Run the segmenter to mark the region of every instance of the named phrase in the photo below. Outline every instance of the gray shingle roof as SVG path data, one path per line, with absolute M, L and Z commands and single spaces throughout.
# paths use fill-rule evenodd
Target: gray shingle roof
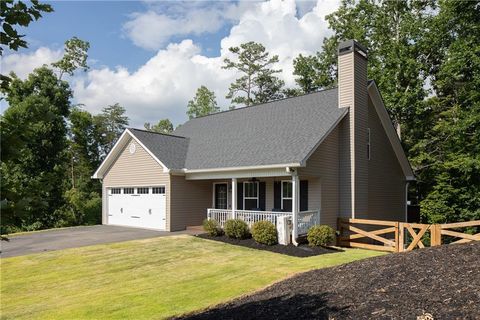
M 185 167 L 185 163 L 188 146 L 188 138 L 172 135 L 163 134 L 131 128 L 128 130 L 138 139 L 169 169 L 182 169 Z
M 202 169 L 228 167 L 265 165 L 296 163 L 301 162 L 337 121 L 347 110 L 338 108 L 337 89 L 333 89 L 276 101 L 268 103 L 219 113 L 190 120 L 173 132 L 181 136 L 189 137 L 190 142 L 185 163 L 187 169 Z
M 148 132 L 136 129 L 131 129 L 132 133 L 161 161 L 170 169 L 205 169 L 297 163 L 303 161 L 317 144 L 329 131 L 347 111 L 346 108 L 338 108 L 337 88 L 334 88 L 297 97 L 274 101 L 269 103 L 231 110 L 193 119 L 188 121 L 174 131 L 174 135 L 166 135 Z

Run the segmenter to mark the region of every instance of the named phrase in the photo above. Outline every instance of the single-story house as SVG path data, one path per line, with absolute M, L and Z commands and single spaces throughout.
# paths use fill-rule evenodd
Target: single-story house
M 340 44 L 338 52 L 338 87 L 299 96 L 221 112 L 189 120 L 170 134 L 162 134 L 136 129 L 126 129 L 92 178 L 103 180 L 103 223 L 174 231 L 201 224 L 207 216 L 222 223 L 227 219 L 237 217 L 250 222 L 263 219 L 274 221 L 279 215 L 288 215 L 292 218 L 294 239 L 306 231 L 310 225 L 320 223 L 335 226 L 338 217 L 361 218 L 406 221 L 407 184 L 415 178 L 375 82 L 367 79 L 367 50 L 357 42 L 350 40 Z

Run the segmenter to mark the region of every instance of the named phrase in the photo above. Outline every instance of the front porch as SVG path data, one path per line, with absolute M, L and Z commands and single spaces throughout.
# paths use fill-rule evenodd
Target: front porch
M 287 176 L 235 178 L 211 181 L 212 189 L 212 207 L 207 209 L 207 218 L 217 221 L 222 228 L 227 220 L 238 219 L 245 221 L 251 227 L 255 222 L 264 220 L 272 222 L 277 227 L 280 217 L 287 217 L 288 232 L 292 237 L 292 242 L 296 245 L 296 239 L 307 234 L 309 227 L 320 224 L 320 204 L 321 192 L 320 183 L 318 178 L 301 177 L 289 171 Z
M 239 219 L 244 221 L 249 225 L 250 229 L 254 223 L 260 221 L 269 221 L 275 225 L 277 225 L 278 218 L 286 216 L 293 222 L 293 212 L 258 211 L 246 210 L 220 209 L 209 208 L 207 211 L 207 219 L 216 220 L 222 228 L 223 228 L 226 221 L 232 219 Z M 306 235 L 310 227 L 316 225 L 320 225 L 320 209 L 315 210 L 299 211 L 297 215 L 297 222 L 296 226 L 297 232 L 297 237 Z M 292 235 L 294 228 L 292 228 Z

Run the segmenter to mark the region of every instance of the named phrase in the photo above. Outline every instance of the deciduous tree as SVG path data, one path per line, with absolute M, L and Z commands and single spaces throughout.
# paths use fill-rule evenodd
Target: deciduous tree
M 169 119 L 163 119 L 158 121 L 158 123 L 152 126 L 150 123 L 145 123 L 144 126 L 146 130 L 154 132 L 168 134 L 172 132 L 173 130 L 173 125 Z

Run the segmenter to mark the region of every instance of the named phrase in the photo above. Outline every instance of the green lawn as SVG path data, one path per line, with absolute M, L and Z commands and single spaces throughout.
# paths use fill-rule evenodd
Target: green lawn
M 63 250 L 25 256 L 1 259 L 1 319 L 78 319 L 85 318 L 108 319 L 128 319 L 162 318 L 211 306 L 249 292 L 257 290 L 296 272 L 336 265 L 382 254 L 378 252 L 354 249 L 343 252 L 307 258 L 297 258 L 220 243 L 188 236 L 174 236 Z

